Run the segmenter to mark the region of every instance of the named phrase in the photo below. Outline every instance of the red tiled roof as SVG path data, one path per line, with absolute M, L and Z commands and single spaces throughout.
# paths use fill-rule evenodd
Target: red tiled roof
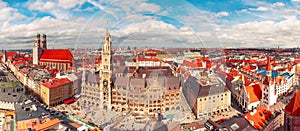
M 157 58 L 138 58 L 139 61 L 151 61 L 158 62 L 161 61 Z
M 212 67 L 212 64 L 209 62 L 206 63 L 206 68 L 208 69 Z
M 35 131 L 41 131 L 46 130 L 60 123 L 60 120 L 57 118 L 46 122 L 42 124 L 40 124 L 36 126 L 35 127 Z
M 5 56 L 8 57 L 12 57 L 17 55 L 17 52 L 5 52 Z
M 188 67 L 198 67 L 198 65 L 201 65 L 200 68 L 201 66 L 202 68 L 202 63 L 199 63 L 199 64 L 195 62 L 191 62 L 187 60 L 185 60 L 183 61 L 183 65 L 184 65 Z
M 244 85 L 247 86 L 251 84 L 251 82 L 246 75 L 243 75 L 244 79 Z M 241 77 L 240 79 L 242 79 Z
M 31 57 L 25 57 L 23 58 L 27 61 L 32 61 L 34 59 Z
M 268 57 L 267 60 L 267 65 L 266 69 L 267 71 L 271 71 L 272 69 L 270 59 L 270 57 Z
M 100 56 L 99 58 L 95 58 L 95 64 L 100 64 L 102 62 L 102 58 Z
M 60 79 L 54 79 L 51 81 L 47 81 L 49 82 L 42 83 L 42 85 L 48 88 L 58 87 L 59 86 L 64 85 L 68 83 L 73 82 L 67 78 L 62 78 Z
M 67 63 L 72 63 L 73 61 L 73 57 L 70 51 L 66 49 L 55 49 L 51 50 L 44 50 L 41 56 L 40 61 L 41 62 L 50 62 Z
M 300 116 L 300 92 L 296 92 L 294 96 L 285 108 L 285 112 L 291 115 L 296 116 Z
M 145 54 L 145 56 L 156 56 L 158 53 L 154 51 L 146 51 Z
M 253 126 L 257 129 L 259 130 L 263 128 L 266 124 L 272 115 L 272 113 L 268 110 L 267 109 L 265 105 L 263 105 L 258 107 L 255 109 L 255 113 L 254 111 L 249 112 L 246 114 L 244 114 L 245 118 L 249 121 L 253 122 L 254 123 Z
M 257 84 L 250 86 L 246 86 L 246 90 L 249 95 L 250 99 L 249 101 L 250 103 L 258 101 L 262 98 L 262 84 Z
M 16 65 L 14 66 L 19 65 L 26 65 L 27 62 L 26 61 L 22 61 L 20 62 L 13 62 L 13 65 Z
M 24 59 L 20 57 L 21 58 L 13 58 L 13 60 L 17 61 L 22 60 Z
M 68 124 L 76 128 L 76 129 L 80 127 L 82 127 L 76 123 L 72 122 L 69 122 Z
M 203 56 L 201 59 L 202 60 L 208 62 L 210 62 L 209 58 Z

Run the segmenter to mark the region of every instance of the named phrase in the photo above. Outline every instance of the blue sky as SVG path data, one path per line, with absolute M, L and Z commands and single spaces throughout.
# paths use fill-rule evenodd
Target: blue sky
M 44 33 L 48 35 L 48 42 L 49 48 L 98 48 L 102 43 L 102 39 L 106 28 L 110 28 L 115 47 L 137 46 L 160 47 L 218 47 L 222 48 L 229 47 L 299 47 L 300 28 L 299 30 L 300 20 L 300 0 L 267 0 L 263 1 L 245 0 L 170 0 L 68 0 L 0 0 L 0 45 L 5 49 L 32 48 L 35 33 Z

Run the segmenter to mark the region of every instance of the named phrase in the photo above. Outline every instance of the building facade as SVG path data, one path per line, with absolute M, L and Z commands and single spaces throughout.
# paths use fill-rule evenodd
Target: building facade
M 182 90 L 187 102 L 195 115 L 199 118 L 212 115 L 214 113 L 222 112 L 229 109 L 231 105 L 231 92 L 226 88 L 224 83 L 216 76 L 199 76 L 199 78 L 196 78 L 192 76 L 190 76 L 185 82 Z
M 44 103 L 49 106 L 54 106 L 63 103 L 65 99 L 66 100 L 73 97 L 75 94 L 75 90 L 73 87 L 73 82 L 67 78 L 63 78 L 59 79 L 54 79 L 50 81 L 42 83 L 41 86 L 41 98 Z
M 108 30 L 106 30 L 106 32 L 104 40 L 104 44 L 102 50 L 102 62 L 100 66 L 100 72 L 99 70 L 100 80 L 100 92 L 103 91 L 100 94 L 100 103 L 103 103 L 101 108 L 111 109 L 112 97 L 112 75 L 112 53 L 111 47 L 112 41 L 111 43 L 111 38 L 110 34 Z
M 65 49 L 47 49 L 46 35 L 44 34 L 42 35 L 42 39 L 40 39 L 40 34 L 37 34 L 35 40 L 33 50 L 33 64 L 36 65 L 48 66 L 49 67 L 58 69 L 56 70 L 65 71 L 70 69 L 73 65 L 73 61 L 74 59 L 71 52 L 69 50 Z
M 136 64 L 134 66 L 130 65 L 123 68 L 113 67 L 111 43 L 111 37 L 108 31 L 106 31 L 104 43 L 102 50 L 102 58 L 100 66 L 99 71 L 83 71 L 81 100 L 83 103 L 83 105 L 96 108 L 112 110 L 117 111 L 127 111 L 131 110 L 137 113 L 146 114 L 150 114 L 158 112 L 163 112 L 170 109 L 176 109 L 175 105 L 179 103 L 180 95 L 180 81 L 179 77 L 172 76 L 172 70 L 167 66 L 153 66 L 155 65 L 148 66 L 144 65 L 140 66 L 138 61 L 142 59 L 136 58 Z

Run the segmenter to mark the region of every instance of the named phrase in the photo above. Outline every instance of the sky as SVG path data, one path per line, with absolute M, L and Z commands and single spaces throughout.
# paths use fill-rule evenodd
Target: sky
M 298 47 L 300 44 L 300 0 L 266 0 L 262 1 L 246 0 L 143 0 L 0 0 L 0 46 L 4 49 L 32 49 L 36 33 L 47 34 L 48 48 L 52 49 L 65 48 L 98 48 L 102 46 L 104 34 L 107 29 L 111 32 L 113 47 L 118 48 L 129 47 L 143 47 L 162 48 L 174 47 L 189 48 L 194 47 L 209 48 L 214 47 L 223 48 L 232 47 L 237 48 L 241 47 L 260 48 L 287 47 Z

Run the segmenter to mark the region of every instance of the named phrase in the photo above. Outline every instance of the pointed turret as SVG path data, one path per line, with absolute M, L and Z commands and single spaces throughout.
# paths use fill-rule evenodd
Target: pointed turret
M 271 62 L 269 55 L 267 59 L 267 64 L 266 71 L 272 71 Z

